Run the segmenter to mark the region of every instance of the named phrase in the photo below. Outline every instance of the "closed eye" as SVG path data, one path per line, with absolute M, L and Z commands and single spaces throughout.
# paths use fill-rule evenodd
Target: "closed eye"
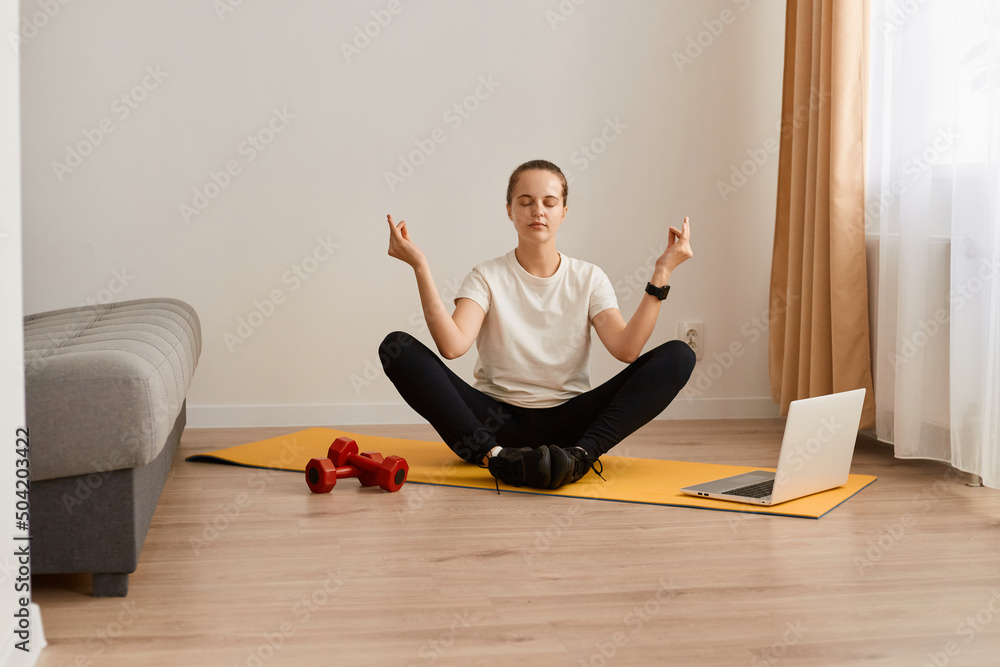
M 560 202 L 559 198 L 552 196 L 543 197 L 542 204 L 549 208 L 558 206 Z M 523 195 L 517 199 L 522 206 L 529 206 L 533 205 L 534 201 L 532 198 L 526 195 Z

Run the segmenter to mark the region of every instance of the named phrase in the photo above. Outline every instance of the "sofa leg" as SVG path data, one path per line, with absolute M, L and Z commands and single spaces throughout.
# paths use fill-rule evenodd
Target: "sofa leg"
M 128 590 L 128 573 L 94 573 L 92 576 L 93 597 L 123 597 L 127 596 Z

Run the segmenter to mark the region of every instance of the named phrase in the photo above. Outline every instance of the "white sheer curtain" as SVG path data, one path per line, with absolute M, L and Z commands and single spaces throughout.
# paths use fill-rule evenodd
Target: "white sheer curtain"
M 866 228 L 877 285 L 873 325 L 877 437 L 894 445 L 896 457 L 941 460 L 960 470 L 981 476 L 985 485 L 1000 489 L 1000 445 L 997 440 L 1000 408 L 1000 0 L 872 0 Z

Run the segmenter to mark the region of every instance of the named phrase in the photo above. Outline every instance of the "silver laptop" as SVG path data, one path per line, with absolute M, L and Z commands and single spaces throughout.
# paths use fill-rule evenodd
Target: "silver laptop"
M 863 388 L 829 395 L 798 400 L 791 402 L 786 423 L 776 472 L 755 471 L 683 488 L 682 492 L 692 495 L 745 503 L 770 506 L 830 489 L 845 484 L 848 478 L 859 426 L 865 392 Z

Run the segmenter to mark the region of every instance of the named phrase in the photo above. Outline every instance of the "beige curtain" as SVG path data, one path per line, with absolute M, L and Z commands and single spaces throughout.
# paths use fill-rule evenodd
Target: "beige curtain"
M 868 315 L 864 217 L 865 117 L 866 113 L 868 0 L 787 0 L 782 119 L 775 232 L 770 294 L 772 321 L 769 342 L 769 366 L 772 395 L 785 415 L 791 400 L 864 387 L 868 390 L 862 420 L 862 428 L 875 425 Z

